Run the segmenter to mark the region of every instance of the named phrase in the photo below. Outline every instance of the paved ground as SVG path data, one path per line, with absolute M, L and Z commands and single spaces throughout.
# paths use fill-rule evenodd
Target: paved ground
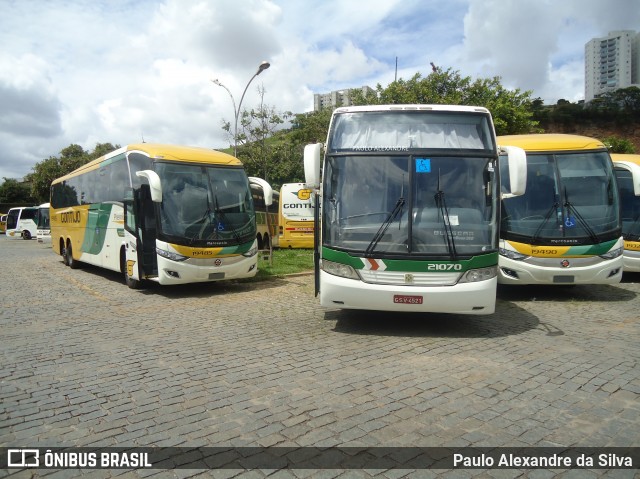
M 640 446 L 640 371 L 638 360 L 640 276 L 627 276 L 619 286 L 501 289 L 496 314 L 489 317 L 363 313 L 320 309 L 313 295 L 310 275 L 257 283 L 212 284 L 130 291 L 116 274 L 91 267 L 71 271 L 50 250 L 34 242 L 0 239 L 0 283 L 3 305 L 0 316 L 0 447 L 73 446 L 475 446 Z M 553 477 L 555 472 L 507 470 L 423 471 L 291 470 L 154 470 L 143 471 L 99 470 L 83 473 L 98 477 L 182 477 L 199 474 L 218 477 L 395 477 Z M 633 477 L 635 470 L 577 470 L 558 473 L 563 477 Z M 40 471 L 36 474 L 57 478 L 78 476 L 80 470 Z M 31 477 L 36 471 L 3 470 L 0 476 Z

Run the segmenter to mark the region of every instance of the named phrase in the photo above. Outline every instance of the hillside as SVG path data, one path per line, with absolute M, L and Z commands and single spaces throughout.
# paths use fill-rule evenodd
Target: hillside
M 545 125 L 541 125 L 546 133 L 558 133 L 575 134 L 587 136 L 601 140 L 608 137 L 615 137 L 628 140 L 633 143 L 636 153 L 640 153 L 640 123 L 631 123 L 625 126 L 621 126 L 611 123 L 591 123 L 573 124 L 569 125 L 560 123 L 553 123 Z

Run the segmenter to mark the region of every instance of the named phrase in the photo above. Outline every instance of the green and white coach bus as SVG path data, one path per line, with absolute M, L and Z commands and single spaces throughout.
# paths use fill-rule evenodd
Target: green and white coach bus
M 322 306 L 350 309 L 475 314 L 492 314 L 495 309 L 497 281 L 500 186 L 496 137 L 490 112 L 485 108 L 441 105 L 390 105 L 337 108 L 333 114 L 322 160 L 320 143 L 305 146 L 305 173 L 307 186 L 315 190 L 316 238 L 315 244 L 316 288 Z M 502 196 L 522 194 L 526 181 L 526 157 L 523 149 L 507 147 L 511 190 Z
M 65 264 L 73 268 L 82 262 L 122 272 L 128 285 L 136 289 L 144 279 L 166 285 L 244 278 L 254 276 L 257 270 L 256 220 L 249 180 L 240 161 L 234 157 L 217 151 L 201 148 L 143 143 L 126 146 L 93 161 L 54 181 L 51 188 L 51 233 L 53 250 L 62 256 Z M 258 177 L 252 181 L 264 188 L 267 201 L 271 201 L 272 188 Z

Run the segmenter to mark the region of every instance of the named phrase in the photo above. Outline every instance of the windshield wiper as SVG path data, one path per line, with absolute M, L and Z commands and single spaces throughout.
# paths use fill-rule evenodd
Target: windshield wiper
M 237 243 L 240 243 L 240 236 L 236 229 L 233 226 L 224 212 L 219 206 L 219 203 L 216 195 L 214 195 L 214 207 L 216 216 L 220 218 L 224 222 L 223 227 L 229 227 Z M 218 220 L 218 227 L 220 223 L 220 220 Z M 215 229 L 219 232 L 218 228 Z
M 560 221 L 562 221 L 562 213 L 560 210 L 560 205 L 559 201 L 557 197 L 554 192 L 554 202 L 548 211 L 543 220 L 538 227 L 535 232 L 532 238 L 533 243 L 537 243 L 540 239 L 540 234 L 550 219 L 554 211 L 558 211 L 558 216 Z
M 405 200 L 403 196 L 398 198 L 393 209 L 385 220 L 381 225 L 379 229 L 374 236 L 367 248 L 366 248 L 364 256 L 367 257 L 371 257 L 375 248 L 379 242 L 383 237 L 386 231 L 390 225 L 401 212 L 405 203 Z
M 196 240 L 201 239 L 203 233 L 206 228 L 207 224 L 212 225 L 211 218 L 211 211 L 208 199 L 207 200 L 207 208 L 202 217 L 194 224 L 202 223 L 202 225 L 198 231 L 190 238 L 190 245 L 194 244 Z
M 440 170 L 438 176 L 437 191 L 434 197 L 437 206 L 441 214 L 443 220 L 445 232 L 445 238 L 448 250 L 452 260 L 457 260 L 457 254 L 453 232 L 448 211 L 445 200 L 445 194 L 440 185 Z
M 600 240 L 597 235 L 591 227 L 589 223 L 582 217 L 576 208 L 569 200 L 567 190 L 565 186 L 565 201 L 564 205 L 567 210 L 568 215 L 572 211 L 577 219 L 583 227 L 593 242 L 597 244 Z M 571 220 L 568 216 L 565 222 L 565 226 L 568 226 L 567 222 Z

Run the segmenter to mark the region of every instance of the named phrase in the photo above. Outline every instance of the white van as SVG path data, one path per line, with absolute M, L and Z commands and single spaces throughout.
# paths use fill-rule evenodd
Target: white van
M 11 208 L 7 214 L 6 237 L 10 239 L 23 239 L 28 240 L 36 237 L 37 233 L 36 218 L 38 210 L 38 207 L 19 207 L 15 208 Z

